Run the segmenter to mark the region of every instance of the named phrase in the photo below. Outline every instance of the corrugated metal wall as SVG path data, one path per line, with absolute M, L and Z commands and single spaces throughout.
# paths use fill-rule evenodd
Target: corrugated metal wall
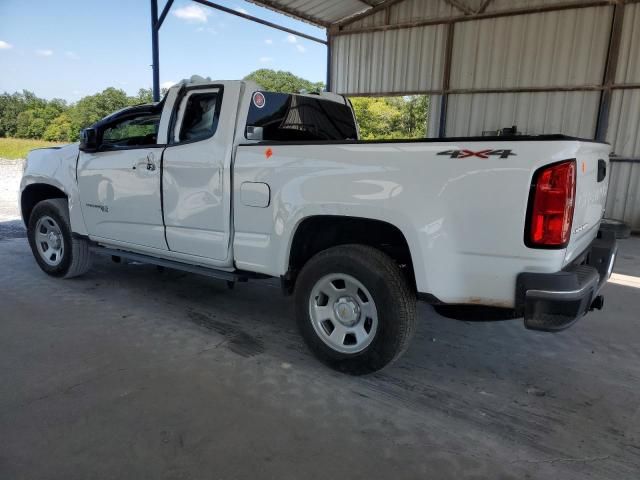
M 615 153 L 620 156 L 640 158 L 640 90 L 635 88 L 630 90 L 618 90 L 613 92 L 609 121 L 607 140 L 613 145 Z M 616 73 L 616 83 L 640 83 L 640 4 L 630 4 L 625 7 L 625 16 L 623 25 L 618 66 Z
M 624 161 L 613 161 L 611 164 L 611 169 L 608 198 L 605 213 L 607 217 L 623 220 L 631 225 L 633 231 L 640 231 L 640 162 Z
M 496 18 L 455 24 L 451 74 L 451 89 L 507 88 L 560 86 L 567 87 L 600 83 L 603 77 L 611 23 L 612 7 L 600 7 L 569 11 L 563 11 Z M 450 96 L 446 128 L 447 135 L 479 135 L 484 131 L 515 125 L 522 131 L 528 133 L 561 133 L 589 137 L 594 136 L 600 92 L 541 92 L 531 93 L 463 94 Z
M 575 9 L 534 13 L 451 23 L 453 30 L 445 132 L 447 136 L 475 135 L 513 125 L 526 134 L 555 133 L 594 138 L 602 93 L 598 86 L 603 84 L 613 22 L 614 4 Z M 432 93 L 428 133 L 437 136 L 440 117 L 440 94 L 445 86 L 447 23 L 408 28 L 362 31 L 367 28 L 437 20 L 462 14 L 445 0 L 404 0 L 389 8 L 341 27 L 343 33 L 332 37 L 332 88 L 341 93 L 378 95 L 420 93 Z M 640 158 L 640 89 L 612 89 L 607 138 L 617 156 Z M 623 218 L 640 230 L 640 163 L 616 162 L 612 164 L 611 191 L 607 207 L 608 215 Z M 615 84 L 640 84 L 640 3 L 625 4 Z M 492 0 L 485 12 L 492 12 L 554 4 L 557 0 Z M 540 92 L 468 92 L 480 89 L 527 89 L 558 87 L 566 91 Z M 479 9 L 484 0 L 465 0 L 470 8 Z M 586 88 L 582 91 L 570 91 L 575 88 Z

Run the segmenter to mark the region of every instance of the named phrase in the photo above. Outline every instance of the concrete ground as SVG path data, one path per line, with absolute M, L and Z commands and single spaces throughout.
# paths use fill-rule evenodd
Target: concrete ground
M 640 289 L 633 284 L 640 275 L 640 239 L 623 240 L 616 271 L 627 276 L 605 286 L 605 310 L 591 313 L 567 331 L 555 335 L 525 331 L 520 320 L 490 323 L 449 321 L 421 303 L 419 330 L 408 352 L 400 361 L 380 373 L 355 379 L 324 368 L 309 353 L 296 332 L 291 299 L 281 297 L 276 281 L 253 282 L 228 290 L 223 282 L 173 271 L 158 272 L 154 267 L 136 264 L 120 265 L 98 258 L 91 273 L 74 280 L 56 280 L 41 273 L 32 257 L 13 205 L 20 171 L 0 166 L 0 340 L 0 478 L 5 479 L 314 479 L 417 478 L 440 479 L 638 479 L 640 468 Z

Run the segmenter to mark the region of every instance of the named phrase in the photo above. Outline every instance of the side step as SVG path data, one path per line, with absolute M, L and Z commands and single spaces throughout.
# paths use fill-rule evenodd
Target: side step
M 160 258 L 152 256 L 99 246 L 90 246 L 90 252 L 98 254 L 113 257 L 118 257 L 139 262 L 173 269 L 206 276 L 227 281 L 232 283 L 239 282 L 245 282 L 250 278 L 268 278 L 267 276 L 255 275 L 249 272 L 232 272 L 188 264 Z

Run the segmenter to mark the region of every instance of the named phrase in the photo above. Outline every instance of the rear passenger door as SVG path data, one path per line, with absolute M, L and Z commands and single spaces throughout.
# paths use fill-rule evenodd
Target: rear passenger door
M 184 89 L 177 101 L 169 131 L 168 145 L 164 153 L 162 184 L 164 218 L 167 243 L 171 251 L 202 258 L 203 263 L 226 266 L 231 264 L 230 251 L 230 206 L 228 165 L 230 161 L 237 101 L 237 92 L 235 104 L 224 96 L 234 97 L 233 92 L 228 93 L 229 88 L 221 85 L 207 88 L 192 87 Z M 229 119 L 222 125 L 220 118 Z

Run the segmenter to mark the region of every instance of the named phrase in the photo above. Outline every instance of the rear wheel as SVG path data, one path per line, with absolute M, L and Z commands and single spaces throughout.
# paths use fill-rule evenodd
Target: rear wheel
M 88 271 L 91 265 L 91 260 L 88 243 L 85 239 L 73 238 L 69 218 L 67 199 L 50 199 L 38 203 L 34 208 L 28 221 L 28 238 L 34 256 L 39 266 L 45 273 L 57 277 L 69 278 L 80 275 Z
M 295 299 L 298 325 L 308 346 L 322 361 L 337 370 L 353 374 L 364 374 L 379 370 L 397 358 L 406 350 L 414 330 L 416 319 L 416 298 L 406 279 L 393 259 L 377 249 L 362 245 L 343 245 L 320 252 L 305 264 L 296 282 Z

